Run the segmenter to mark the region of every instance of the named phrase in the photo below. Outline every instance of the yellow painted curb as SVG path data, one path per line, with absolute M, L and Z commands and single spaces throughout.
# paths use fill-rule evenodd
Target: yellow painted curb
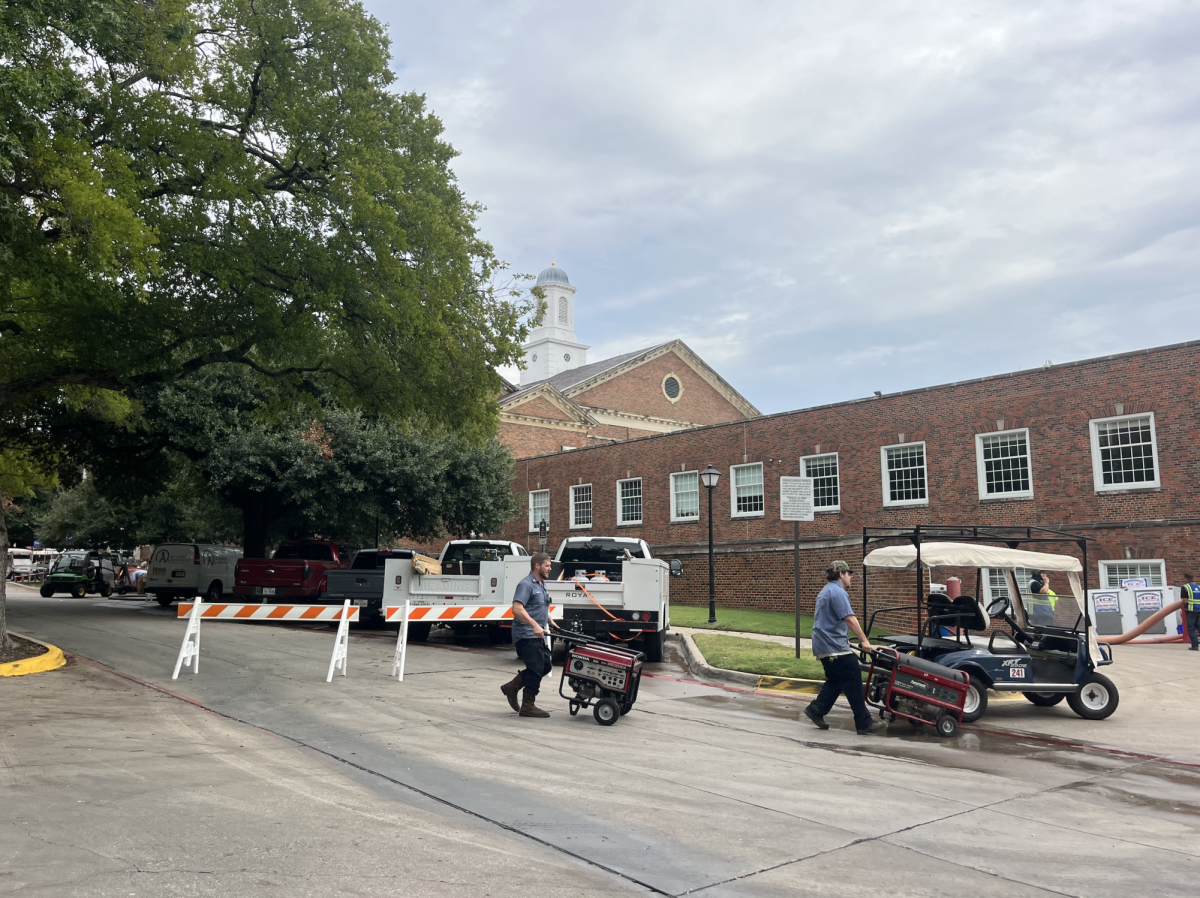
M 760 676 L 755 689 L 807 694 L 817 694 L 824 685 L 824 681 L 768 676 Z
M 28 641 L 42 645 L 48 650 L 40 655 L 28 659 L 0 664 L 0 677 L 18 676 L 54 670 L 65 666 L 66 662 L 63 652 L 59 648 L 19 634 L 12 634 Z

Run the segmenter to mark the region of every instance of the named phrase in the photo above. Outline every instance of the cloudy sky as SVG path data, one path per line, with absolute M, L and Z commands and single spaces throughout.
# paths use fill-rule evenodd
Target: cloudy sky
M 454 165 L 467 196 L 487 206 L 481 231 L 514 270 L 535 273 L 556 259 L 576 287 L 576 326 L 592 360 L 681 337 L 764 413 L 1200 338 L 1200 6 L 1196 2 L 836 2 L 503 2 L 366 0 L 367 9 L 390 25 L 399 88 L 425 93 L 461 155 Z

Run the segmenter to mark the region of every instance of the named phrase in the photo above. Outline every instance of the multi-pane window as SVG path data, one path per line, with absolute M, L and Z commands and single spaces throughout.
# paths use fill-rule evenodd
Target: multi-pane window
M 761 463 L 755 463 L 731 467 L 731 499 L 733 516 L 759 516 L 764 514 L 765 500 L 763 481 L 763 467 Z
M 836 453 L 802 458 L 804 475 L 813 479 L 814 508 L 826 510 L 840 510 L 840 488 L 838 458 Z
M 1095 487 L 1097 491 L 1159 486 L 1154 417 L 1152 413 L 1144 415 L 1091 421 L 1091 433 Z
M 997 598 L 1011 598 L 1006 576 L 1007 570 L 991 568 L 986 570 L 987 577 L 985 591 L 985 604 L 989 604 Z M 1014 570 L 1017 587 L 1020 594 L 1023 598 L 1028 595 L 1029 584 L 1032 578 L 1032 571 L 1019 567 Z
M 593 516 L 592 488 L 590 484 L 570 486 L 571 512 L 571 528 L 591 528 Z
M 641 478 L 618 480 L 618 524 L 634 524 L 642 522 L 642 482 Z
M 688 521 L 699 520 L 699 480 L 697 471 L 673 473 L 670 478 L 671 486 L 671 521 Z
M 1028 431 L 1024 429 L 1010 432 L 977 435 L 976 439 L 979 498 L 1016 498 L 1032 496 L 1032 489 Z
M 1147 561 L 1101 561 L 1100 566 L 1104 588 L 1120 588 L 1121 581 L 1129 579 L 1145 578 L 1151 587 L 1163 587 L 1165 582 L 1164 562 L 1160 560 L 1149 560 Z
M 540 523 L 543 519 L 549 526 L 549 515 L 550 493 L 548 489 L 529 492 L 529 532 L 538 532 Z
M 921 442 L 881 448 L 881 456 L 883 479 L 883 497 L 885 506 L 919 504 L 928 504 L 925 445 Z

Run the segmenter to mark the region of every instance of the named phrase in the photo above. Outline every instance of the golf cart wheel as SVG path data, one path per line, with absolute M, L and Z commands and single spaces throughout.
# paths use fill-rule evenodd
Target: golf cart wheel
M 968 688 L 962 716 L 962 723 L 970 723 L 976 721 L 986 713 L 988 702 L 987 686 L 981 679 L 973 675 L 968 674 Z
M 155 596 L 156 600 L 159 605 L 164 608 L 169 607 L 173 604 L 174 600 L 173 596 Z
M 606 698 L 599 701 L 594 707 L 593 714 L 596 721 L 603 726 L 611 726 L 620 718 L 620 710 L 616 702 L 611 699 Z
M 649 663 L 658 663 L 663 660 L 664 642 L 664 634 L 661 630 L 653 633 L 643 633 L 643 649 L 645 653 L 645 660 Z
M 77 598 L 82 598 L 86 596 L 86 585 L 80 584 L 72 587 L 70 594 Z
M 1057 705 L 1066 697 L 1064 693 L 1046 693 L 1024 692 L 1023 695 L 1027 700 L 1036 706 L 1041 707 L 1051 707 Z
M 1118 708 L 1119 696 L 1116 686 L 1106 677 L 1094 672 L 1085 679 L 1078 692 L 1067 696 L 1068 704 L 1077 715 L 1087 720 L 1101 720 L 1110 716 Z
M 957 733 L 958 727 L 958 721 L 952 716 L 947 714 L 939 717 L 936 724 L 937 732 L 939 736 L 948 738 L 953 736 Z
M 571 716 L 576 716 L 580 709 L 580 704 L 575 701 L 569 701 L 569 712 Z
M 53 588 L 52 588 L 47 585 L 40 586 L 39 592 L 42 597 L 49 597 L 53 596 L 54 592 Z

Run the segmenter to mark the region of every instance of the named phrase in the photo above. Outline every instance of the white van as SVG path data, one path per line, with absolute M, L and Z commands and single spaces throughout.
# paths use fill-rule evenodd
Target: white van
M 218 602 L 224 594 L 233 592 L 235 565 L 244 553 L 240 547 L 198 544 L 161 544 L 154 549 L 146 576 L 146 592 L 151 595 L 165 608 L 177 599 L 203 595 L 206 602 Z

